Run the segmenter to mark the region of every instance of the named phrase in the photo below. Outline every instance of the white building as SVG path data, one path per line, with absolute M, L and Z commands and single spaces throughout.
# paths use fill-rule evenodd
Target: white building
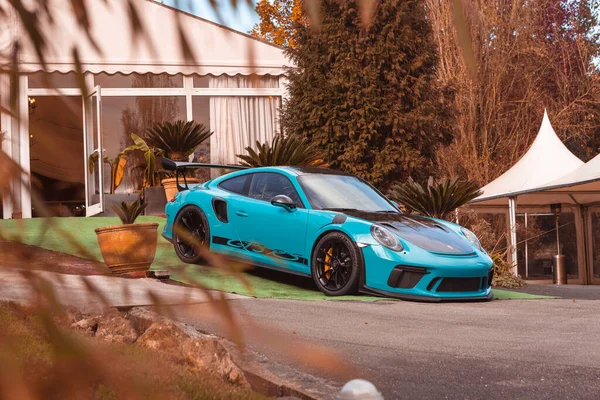
M 110 180 L 109 164 L 105 164 L 91 173 L 88 167 L 89 154 L 100 147 L 108 157 L 113 157 L 130 143 L 130 133 L 141 133 L 153 123 L 168 120 L 194 120 L 205 125 L 215 132 L 210 141 L 210 156 L 205 155 L 205 162 L 236 163 L 235 156 L 257 140 L 266 141 L 279 131 L 278 114 L 285 88 L 283 77 L 284 69 L 289 63 L 282 49 L 239 32 L 149 0 L 136 0 L 137 11 L 148 34 L 144 39 L 134 39 L 125 0 L 90 1 L 91 33 L 97 45 L 95 49 L 74 17 L 68 0 L 54 0 L 50 2 L 55 18 L 54 24 L 43 20 L 43 31 L 49 40 L 46 58 L 48 73 L 44 69 L 17 18 L 12 15 L 10 25 L 0 27 L 0 54 L 8 54 L 16 41 L 20 43 L 19 69 L 16 117 L 5 112 L 1 114 L 0 129 L 4 134 L 2 149 L 32 176 L 32 187 L 38 189 L 43 201 L 52 206 L 70 207 L 85 204 L 87 216 L 102 212 L 102 195 L 99 191 L 99 173 L 104 183 Z M 12 189 L 14 202 L 5 197 L 2 203 L 2 218 L 32 217 L 30 183 L 15 182 Z M 11 80 L 8 74 L 0 74 L 0 98 L 4 109 L 10 109 Z M 73 56 L 74 48 L 78 53 L 89 95 L 85 99 L 79 88 Z M 182 27 L 195 53 L 195 62 L 181 52 L 178 26 Z M 117 190 L 121 192 L 134 189 L 129 175 Z

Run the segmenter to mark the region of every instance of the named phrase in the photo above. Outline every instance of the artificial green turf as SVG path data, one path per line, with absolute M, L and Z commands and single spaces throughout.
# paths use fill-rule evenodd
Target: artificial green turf
M 214 268 L 184 264 L 177 258 L 171 244 L 159 235 L 156 257 L 151 269 L 170 269 L 172 279 L 187 283 L 198 283 L 207 288 L 262 298 L 274 298 L 304 300 L 349 300 L 370 301 L 393 300 L 384 298 L 363 295 L 353 296 L 327 297 L 317 290 L 311 279 L 261 268 L 238 275 L 225 274 Z M 117 217 L 94 217 L 92 218 L 41 218 L 21 220 L 0 220 L 0 235 L 5 239 L 18 241 L 46 249 L 94 260 L 103 261 L 96 239 L 95 228 L 121 224 Z M 495 299 L 522 299 L 549 298 L 544 296 L 494 289 Z M 158 222 L 161 233 L 166 219 L 155 217 L 139 217 L 137 222 Z
M 559 297 L 552 296 L 538 295 L 520 292 L 511 291 L 509 290 L 493 289 L 494 293 L 494 300 L 513 300 L 536 299 L 554 299 Z

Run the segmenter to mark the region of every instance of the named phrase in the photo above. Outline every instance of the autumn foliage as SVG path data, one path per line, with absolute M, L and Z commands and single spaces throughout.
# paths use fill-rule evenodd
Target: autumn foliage
M 302 0 L 277 0 L 273 1 L 265 0 L 259 0 L 256 6 L 256 11 L 261 21 L 255 25 L 252 31 L 252 35 L 266 40 L 280 46 L 295 48 L 297 47 L 297 30 L 299 26 L 304 26 L 308 25 L 308 19 L 303 9 L 303 4 Z

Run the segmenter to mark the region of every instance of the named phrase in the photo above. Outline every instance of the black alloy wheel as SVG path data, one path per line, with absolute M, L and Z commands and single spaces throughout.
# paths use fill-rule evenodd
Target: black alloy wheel
M 344 234 L 336 231 L 327 234 L 320 239 L 314 248 L 311 265 L 313 279 L 320 290 L 327 295 L 332 296 L 338 296 L 350 294 L 356 292 L 362 267 L 362 258 L 360 254 L 360 250 L 350 238 Z
M 177 216 L 175 220 L 173 234 L 173 242 L 176 253 L 183 262 L 192 264 L 196 264 L 204 261 L 203 252 L 208 251 L 210 240 L 210 228 L 206 217 L 203 211 L 198 207 L 189 205 L 183 208 Z

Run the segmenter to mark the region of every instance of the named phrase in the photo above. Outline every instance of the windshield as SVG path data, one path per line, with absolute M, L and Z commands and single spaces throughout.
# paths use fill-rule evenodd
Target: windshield
M 393 212 L 397 212 L 393 205 L 369 184 L 353 176 L 326 174 L 309 174 L 298 177 L 298 180 L 308 199 L 313 209 L 330 209 L 343 211 L 343 209 L 348 209 L 365 211 L 380 212 L 388 211 Z

